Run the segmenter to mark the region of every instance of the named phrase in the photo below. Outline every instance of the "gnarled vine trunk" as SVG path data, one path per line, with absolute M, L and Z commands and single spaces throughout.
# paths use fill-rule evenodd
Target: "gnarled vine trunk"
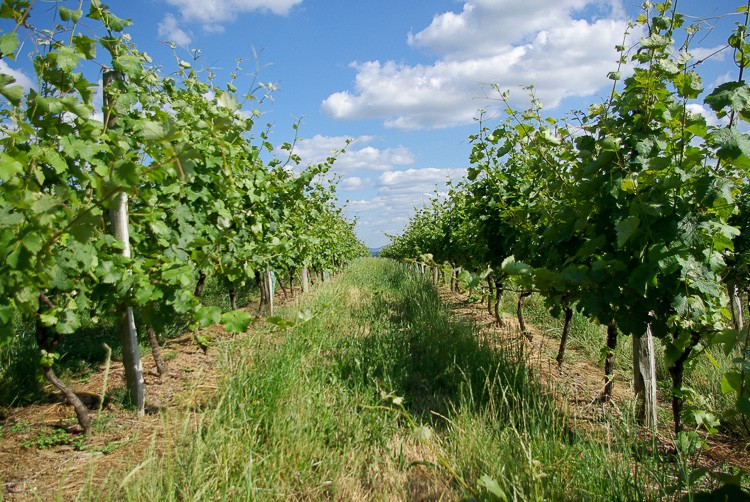
M 524 303 L 526 298 L 532 294 L 532 292 L 525 290 L 520 293 L 519 298 L 517 304 L 517 316 L 521 333 L 530 341 L 532 341 L 533 337 L 527 328 L 525 323 L 525 319 L 523 313 L 523 309 Z
M 260 294 L 258 309 L 258 314 L 261 314 L 264 306 L 265 305 L 266 295 L 265 287 L 262 279 L 260 271 L 254 270 L 254 276 L 255 282 Z
M 161 355 L 161 351 L 155 331 L 151 325 L 147 325 L 147 333 L 152 352 L 153 357 L 155 364 L 158 376 L 163 377 L 166 373 L 166 366 Z
M 88 409 L 73 391 L 64 384 L 56 375 L 51 366 L 44 366 L 43 371 L 44 377 L 64 395 L 68 403 L 73 407 L 79 424 L 83 430 L 84 435 L 89 435 L 91 431 L 91 419 L 88 413 Z M 36 340 L 40 349 L 50 353 L 54 352 L 59 340 L 59 335 L 54 334 L 50 334 L 49 329 L 37 321 L 36 326 Z M 45 303 L 49 303 L 48 299 Z
M 611 401 L 614 382 L 614 374 L 615 353 L 617 342 L 617 336 L 616 321 L 612 320 L 609 324 L 607 330 L 607 340 L 606 344 L 607 348 L 607 354 L 605 360 L 605 366 L 604 370 L 605 374 L 605 385 L 600 400 L 603 402 L 607 402 Z
M 205 284 L 206 278 L 207 278 L 206 274 L 202 271 L 198 273 L 200 274 L 199 275 L 194 291 L 194 296 L 199 297 L 201 297 Z
M 487 304 L 487 310 L 490 315 L 494 314 L 493 313 L 493 305 L 492 301 L 493 295 L 493 287 L 494 289 L 493 282 L 491 276 L 488 275 L 486 279 L 488 287 Z
M 691 353 L 693 349 L 701 339 L 700 333 L 696 332 L 691 334 L 691 340 L 687 347 L 683 350 L 682 354 L 674 361 L 673 365 L 668 369 L 672 380 L 672 408 L 674 424 L 674 429 L 676 434 L 683 431 L 683 426 L 681 414 L 684 406 L 684 397 L 682 397 L 682 387 L 684 375 L 684 365 Z
M 236 297 L 236 290 L 234 286 L 235 285 L 232 285 L 229 290 L 230 306 L 231 310 L 237 310 Z
M 498 277 L 495 280 L 495 287 L 496 295 L 495 293 L 494 311 L 494 315 L 496 322 L 498 326 L 503 326 L 503 322 L 501 313 L 500 309 L 500 305 L 502 298 L 503 292 L 502 279 Z
M 566 347 L 572 322 L 573 312 L 572 308 L 568 306 L 565 309 L 565 316 L 562 334 L 560 343 L 557 355 L 556 360 L 558 364 L 558 368 L 561 368 L 563 363 Z

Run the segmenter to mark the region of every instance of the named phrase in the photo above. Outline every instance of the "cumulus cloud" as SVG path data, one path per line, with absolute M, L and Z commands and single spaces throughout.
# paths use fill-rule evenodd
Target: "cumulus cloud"
M 370 145 L 376 140 L 373 136 L 364 135 L 354 138 L 348 138 L 344 136 L 329 136 L 317 135 L 309 139 L 301 139 L 295 146 L 294 152 L 301 157 L 303 165 L 321 163 L 333 153 L 346 147 L 346 151 L 337 157 L 333 168 L 338 172 L 356 169 L 387 170 L 396 167 L 409 165 L 414 163 L 414 155 L 409 149 L 403 146 L 399 146 L 382 149 Z M 348 139 L 353 139 L 350 145 L 345 147 Z
M 168 12 L 158 26 L 158 34 L 163 40 L 174 43 L 180 46 L 188 46 L 192 40 L 189 34 L 180 27 L 176 18 Z
M 707 125 L 717 127 L 726 127 L 729 123 L 729 117 L 727 116 L 719 119 L 714 111 L 706 106 L 698 103 L 691 103 L 686 105 L 687 110 L 690 112 L 701 115 L 705 117 Z
M 465 2 L 461 13 L 446 12 L 435 16 L 429 26 L 416 34 L 408 34 L 408 41 L 410 45 L 427 49 L 432 52 L 451 59 L 463 59 L 481 56 L 493 56 L 497 54 L 498 47 L 515 45 L 526 40 L 532 34 L 565 24 L 570 21 L 570 13 L 591 3 L 590 0 L 481 0 L 471 0 Z
M 437 194 L 445 196 L 448 179 L 455 181 L 465 176 L 466 168 L 424 168 L 420 169 L 392 170 L 381 173 L 376 182 L 377 193 L 373 198 L 349 201 L 345 212 L 350 216 L 356 216 L 360 227 L 366 241 L 373 246 L 380 246 L 387 242 L 386 234 L 394 235 L 400 233 L 416 207 L 421 207 Z
M 605 75 L 614 68 L 618 57 L 614 46 L 621 44 L 626 25 L 619 2 L 605 2 L 594 0 L 466 0 L 460 13 L 447 12 L 434 17 L 430 25 L 416 34 L 409 34 L 407 42 L 412 46 L 437 55 L 435 63 L 415 65 L 386 61 L 355 62 L 350 65 L 356 72 L 354 89 L 335 92 L 323 101 L 322 107 L 327 114 L 338 119 L 361 119 L 382 118 L 386 126 L 401 129 L 439 128 L 471 123 L 478 108 L 486 108 L 491 102 L 482 98 L 482 85 L 493 83 L 515 91 L 511 97 L 516 105 L 526 102 L 525 93 L 518 88 L 534 84 L 536 96 L 548 107 L 555 107 L 567 96 L 590 96 L 611 83 Z
M 725 61 L 727 54 L 731 54 L 726 45 L 719 45 L 721 46 L 709 47 L 698 47 L 689 49 L 689 53 L 692 57 L 692 61 L 696 62 L 699 61 L 703 61 L 708 59 L 716 61 Z
M 401 171 L 386 171 L 380 175 L 377 182 L 378 192 L 376 199 L 386 200 L 390 206 L 395 207 L 400 213 L 407 212 L 412 208 L 421 206 L 426 200 L 438 193 L 445 192 L 447 181 L 463 177 L 466 173 L 465 169 L 420 168 L 422 169 L 409 169 Z
M 356 176 L 352 176 L 343 179 L 338 185 L 342 190 L 347 191 L 353 191 L 360 190 L 369 186 L 371 182 L 369 178 L 363 178 Z
M 211 31 L 222 31 L 221 24 L 235 20 L 238 15 L 250 12 L 268 12 L 279 15 L 287 15 L 294 6 L 299 4 L 304 0 L 165 0 L 171 5 L 178 9 L 183 19 L 189 22 L 198 22 L 202 24 L 204 29 Z

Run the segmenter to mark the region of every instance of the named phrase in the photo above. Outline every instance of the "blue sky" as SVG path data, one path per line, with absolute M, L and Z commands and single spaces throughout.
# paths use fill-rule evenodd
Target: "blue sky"
M 270 122 L 273 126 L 271 139 L 276 145 L 293 138 L 292 123 L 302 118 L 297 153 L 308 163 L 320 161 L 350 138 L 355 140 L 333 169 L 341 178 L 339 193 L 342 202 L 348 199 L 347 214 L 358 218 L 357 234 L 372 248 L 388 243 L 384 233 L 398 233 L 416 205 L 420 206 L 436 189 L 443 190 L 446 178 L 460 178 L 467 168 L 470 148 L 467 137 L 477 132 L 478 109 L 486 109 L 490 125 L 501 119 L 490 82 L 510 90 L 514 104 L 524 106 L 526 92 L 521 88 L 532 83 L 549 113 L 556 116 L 604 99 L 612 83 L 605 76 L 616 67 L 615 45 L 622 43 L 626 20 L 637 17 L 642 3 L 628 0 L 167 0 L 108 1 L 114 14 L 134 21 L 128 30 L 137 46 L 168 71 L 175 66 L 172 49 L 164 41 L 174 42 L 181 59 L 191 59 L 191 49 L 201 49 L 196 66 L 213 68 L 220 82 L 232 72 L 239 57 L 246 77 L 237 86 L 250 91 L 253 73 L 258 82 L 274 85 L 273 100 L 264 103 L 258 129 Z M 690 53 L 698 60 L 722 47 L 739 16 L 733 13 L 745 2 L 738 0 L 680 0 L 680 11 L 698 19 L 709 18 Z M 698 67 L 708 87 L 737 77 L 730 53 L 725 50 Z M 22 57 L 17 61 L 0 60 L 0 71 L 13 73 L 22 83 L 34 86 L 29 62 Z M 53 2 L 38 2 L 30 20 L 37 26 L 48 26 Z M 77 9 L 78 1 L 62 1 L 58 4 Z M 692 107 L 701 112 L 700 101 Z

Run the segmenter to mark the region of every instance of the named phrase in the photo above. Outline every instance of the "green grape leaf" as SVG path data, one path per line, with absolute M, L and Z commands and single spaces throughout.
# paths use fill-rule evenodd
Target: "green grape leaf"
M 722 393 L 726 394 L 739 393 L 742 388 L 742 376 L 739 372 L 733 371 L 729 371 L 723 375 L 721 382 Z
M 193 269 L 188 265 L 181 266 L 174 266 L 166 268 L 161 272 L 162 279 L 171 284 L 178 284 L 185 288 L 189 287 L 193 282 Z
M 137 78 L 141 76 L 143 72 L 142 60 L 140 57 L 132 55 L 122 55 L 112 60 L 113 69 L 131 78 Z
M 54 314 L 42 313 L 39 317 L 40 320 L 44 325 L 49 327 L 53 326 L 58 322 L 58 318 Z
M 90 117 L 93 110 L 90 106 L 85 104 L 81 102 L 73 96 L 66 96 L 59 101 L 63 105 L 64 109 L 84 119 L 88 119 Z
M 741 113 L 750 109 L 750 86 L 744 82 L 731 81 L 733 82 L 727 82 L 716 87 L 703 101 L 708 105 L 716 112 L 718 112 L 726 108 L 730 108 Z
M 43 368 L 51 368 L 57 360 L 61 357 L 59 353 L 53 352 L 49 352 L 43 349 L 42 348 L 41 353 L 40 363 Z
M 686 73 L 680 73 L 674 78 L 675 85 L 680 95 L 692 99 L 697 98 L 703 90 L 702 80 L 699 74 L 693 70 Z
M 78 53 L 88 60 L 94 59 L 96 56 L 96 41 L 93 39 L 85 35 L 78 34 L 73 37 L 73 44 L 77 53 Z
M 731 160 L 739 158 L 741 156 L 750 156 L 750 138 L 747 134 L 742 132 L 735 128 L 723 128 L 712 132 L 708 138 L 708 144 L 713 147 L 717 148 L 717 156 L 723 160 Z
M 248 327 L 254 320 L 251 314 L 245 311 L 239 310 L 225 312 L 221 317 L 221 323 L 227 331 L 234 333 L 244 333 Z
M 221 308 L 216 306 L 200 306 L 195 312 L 194 317 L 195 321 L 206 327 L 220 323 L 222 320 L 222 315 Z
M 635 193 L 636 189 L 636 185 L 634 180 L 625 178 L 627 179 L 622 180 L 620 187 L 621 190 L 627 193 Z
M 0 52 L 4 57 L 8 57 L 10 59 L 14 59 L 15 55 L 14 54 L 19 44 L 17 33 L 12 32 L 1 35 L 0 38 Z
M 517 262 L 514 256 L 511 255 L 504 260 L 501 265 L 501 271 L 506 274 L 511 276 L 518 275 L 528 275 L 532 273 L 532 268 L 528 265 L 522 262 Z
M 58 68 L 67 73 L 75 69 L 79 62 L 80 58 L 79 54 L 74 51 L 71 47 L 65 46 L 61 46 L 55 54 Z
M 630 216 L 618 222 L 615 227 L 617 236 L 617 247 L 622 248 L 625 244 L 637 231 L 640 225 L 640 219 L 635 216 Z
M 34 254 L 38 253 L 41 249 L 43 245 L 43 241 L 41 236 L 37 233 L 33 232 L 26 235 L 22 240 L 22 245 L 29 251 Z
M 235 95 L 231 93 L 227 92 L 220 92 L 217 98 L 217 103 L 219 107 L 225 108 L 233 112 L 240 108 L 240 106 Z
M 23 172 L 23 165 L 17 160 L 6 153 L 2 152 L 0 155 L 0 181 L 4 182 L 10 180 L 14 176 Z
M 46 150 L 44 154 L 44 158 L 47 163 L 52 167 L 57 174 L 61 174 L 67 171 L 68 167 L 67 163 L 59 153 L 53 150 Z
M 173 119 L 168 118 L 163 122 L 159 122 L 147 120 L 142 123 L 142 127 L 144 138 L 148 141 L 162 141 L 174 139 L 179 135 L 179 131 L 172 120 Z
M 57 324 L 56 323 L 55 329 L 58 333 L 65 334 L 71 334 L 76 332 L 81 327 L 81 321 L 78 312 L 73 308 L 71 308 L 71 303 L 75 304 L 71 301 L 67 308 L 62 311 Z
M 265 321 L 282 329 L 286 329 L 294 327 L 296 325 L 296 321 L 290 321 L 280 316 L 268 316 Z
M 0 95 L 4 96 L 11 104 L 15 106 L 19 105 L 24 93 L 23 88 L 19 85 L 7 86 L 9 85 L 0 85 Z

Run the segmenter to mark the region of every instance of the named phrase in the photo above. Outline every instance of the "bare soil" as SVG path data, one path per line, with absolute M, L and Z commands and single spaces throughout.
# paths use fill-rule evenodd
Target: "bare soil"
M 192 338 L 192 334 L 186 334 L 168 342 L 162 351 L 167 361 L 167 375 L 157 377 L 151 354 L 143 357 L 146 392 L 146 414 L 142 417 L 107 398 L 99 412 L 99 403 L 105 374 L 103 366 L 84 381 L 69 382 L 70 386 L 90 408 L 95 430 L 90 438 L 83 437 L 71 407 L 49 385 L 50 402 L 13 408 L 3 422 L 0 438 L 0 476 L 4 499 L 9 501 L 48 500 L 59 494 L 64 499 L 77 494 L 89 476 L 97 486 L 112 471 L 121 472 L 123 466 L 135 466 L 142 460 L 147 449 L 159 440 L 169 419 L 164 417 L 167 410 L 180 410 L 194 413 L 210 403 L 219 382 L 220 374 L 217 367 L 217 350 L 209 350 L 205 355 Z M 106 395 L 123 392 L 125 380 L 122 362 L 111 362 Z M 45 438 L 62 437 L 60 431 L 68 432 L 69 444 L 44 445 Z M 174 420 L 185 419 L 176 413 L 169 416 Z M 213 336 L 226 336 L 217 327 Z

